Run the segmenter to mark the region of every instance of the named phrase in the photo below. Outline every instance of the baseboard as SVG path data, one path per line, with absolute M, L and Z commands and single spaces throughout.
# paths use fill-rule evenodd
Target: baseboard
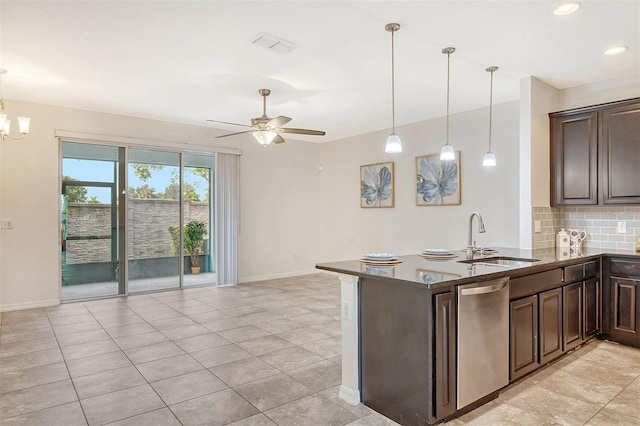
M 263 275 L 247 277 L 243 277 L 239 278 L 239 283 L 245 283 L 259 281 L 291 277 L 305 275 L 314 274 L 322 272 L 316 269 L 307 270 L 297 271 L 275 274 Z
M 60 299 L 51 299 L 49 300 L 44 300 L 28 302 L 10 304 L 4 305 L 0 305 L 0 312 L 5 312 L 19 310 L 39 308 L 45 307 L 56 306 L 60 305 Z
M 360 403 L 360 395 L 358 390 L 354 390 L 341 385 L 339 389 L 339 397 L 352 405 L 356 405 Z

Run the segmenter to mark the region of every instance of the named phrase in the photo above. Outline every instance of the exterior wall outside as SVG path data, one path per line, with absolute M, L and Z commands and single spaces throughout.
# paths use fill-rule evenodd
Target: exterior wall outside
M 145 218 L 145 220 L 129 220 L 129 247 L 130 259 L 138 259 L 174 256 L 168 226 L 177 225 L 179 202 L 172 200 L 140 199 L 131 199 L 129 203 L 129 218 Z M 68 237 L 104 235 L 110 235 L 111 229 L 111 204 L 102 204 L 70 203 L 68 207 L 67 223 Z M 111 261 L 111 241 L 106 239 L 98 240 L 71 240 L 66 242 L 66 263 L 70 264 Z M 209 203 L 184 201 L 184 221 L 199 220 L 207 224 L 207 239 L 211 240 L 211 232 L 209 226 Z

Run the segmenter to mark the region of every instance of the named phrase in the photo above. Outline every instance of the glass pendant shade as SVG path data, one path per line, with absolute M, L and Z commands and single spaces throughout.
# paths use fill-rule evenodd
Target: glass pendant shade
M 7 118 L 7 114 L 3 114 L 5 113 L 1 114 L 0 115 L 0 130 L 3 130 L 4 128 L 5 123 Z
M 277 135 L 277 133 L 272 131 L 266 130 L 258 130 L 260 131 L 256 131 L 252 132 L 252 136 L 261 144 L 266 145 L 270 144 Z
M 482 165 L 485 167 L 495 167 L 497 163 L 496 162 L 496 158 L 494 154 L 490 151 L 484 155 Z
M 451 161 L 455 160 L 455 152 L 453 146 L 447 143 L 448 144 L 443 145 L 442 150 L 441 148 L 440 159 L 442 161 Z
M 27 134 L 29 133 L 30 119 L 29 117 L 17 117 L 19 128 L 19 132 L 22 134 Z
M 9 119 L 5 119 L 3 126 L 0 130 L 2 130 L 3 131 L 5 135 L 9 135 L 10 131 L 11 120 Z
M 388 137 L 386 141 L 385 150 L 386 153 L 398 153 L 402 152 L 402 145 L 400 137 L 395 133 L 391 133 Z

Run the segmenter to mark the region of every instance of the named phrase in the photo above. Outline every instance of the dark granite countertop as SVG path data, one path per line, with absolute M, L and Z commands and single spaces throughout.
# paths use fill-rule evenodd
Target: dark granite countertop
M 462 251 L 457 251 L 458 257 L 450 260 L 436 260 L 424 258 L 416 254 L 404 255 L 399 256 L 404 262 L 393 266 L 374 266 L 363 263 L 357 260 L 323 263 L 316 264 L 316 268 L 334 272 L 368 278 L 383 278 L 395 280 L 408 284 L 422 286 L 433 289 L 477 281 L 482 281 L 505 276 L 515 277 L 534 273 L 558 267 L 566 266 L 598 258 L 604 255 L 636 258 L 640 260 L 640 254 L 630 250 L 598 249 L 587 250 L 581 255 L 568 258 L 560 258 L 554 249 L 542 249 L 532 250 L 496 247 L 497 253 L 482 256 L 478 254 L 474 255 L 474 259 L 488 258 L 502 256 L 517 258 L 538 259 L 538 261 L 519 266 L 492 265 L 480 263 L 471 264 L 460 262 L 466 260 L 466 254 Z

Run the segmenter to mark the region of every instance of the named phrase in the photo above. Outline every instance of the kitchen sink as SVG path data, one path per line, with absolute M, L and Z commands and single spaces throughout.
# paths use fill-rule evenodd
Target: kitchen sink
M 515 267 L 529 266 L 531 263 L 539 261 L 539 259 L 523 258 L 508 257 L 502 256 L 496 257 L 480 258 L 474 259 L 457 261 L 463 263 L 490 265 L 496 266 Z

